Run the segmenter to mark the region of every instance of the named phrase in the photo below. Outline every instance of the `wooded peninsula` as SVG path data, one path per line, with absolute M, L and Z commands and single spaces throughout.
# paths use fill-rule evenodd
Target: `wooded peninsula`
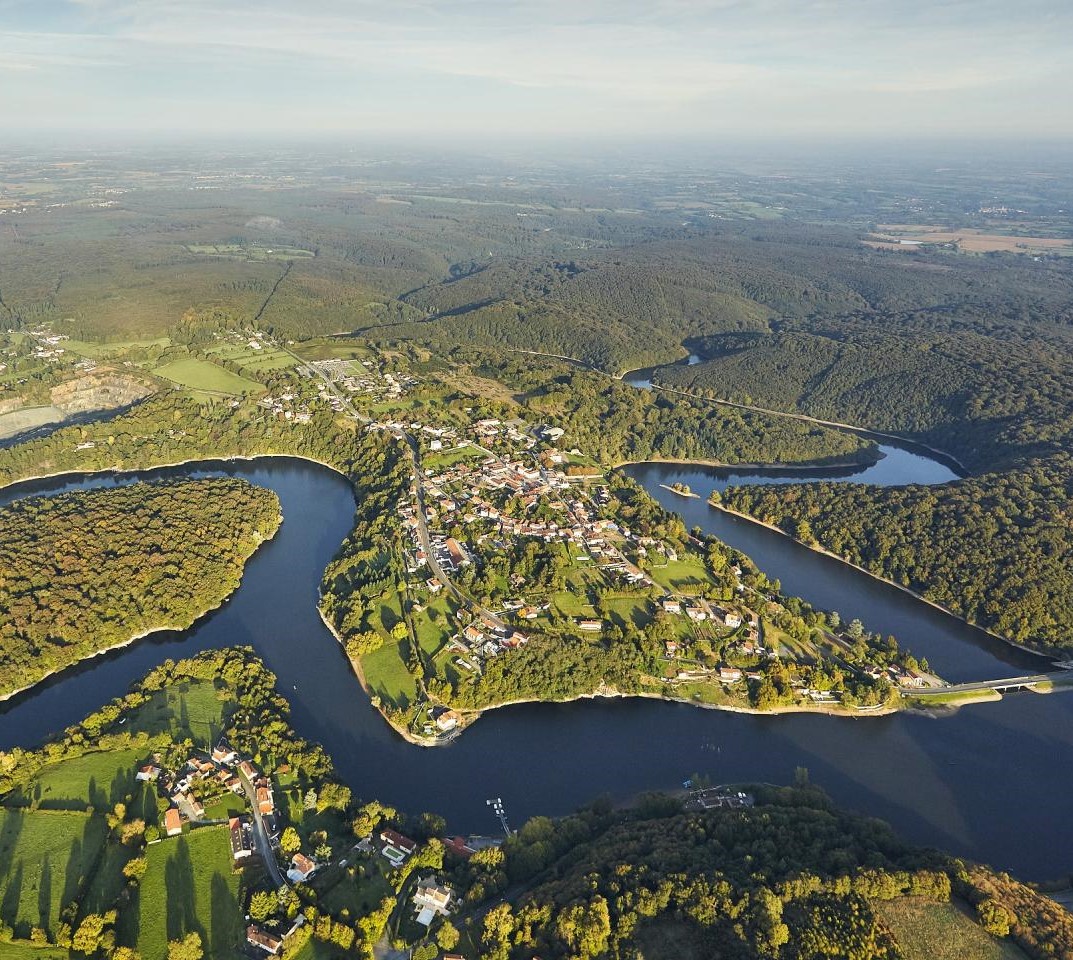
M 0 510 L 0 695 L 8 695 L 84 659 L 158 629 L 185 629 L 206 612 L 222 603 L 239 585 L 245 563 L 263 541 L 272 537 L 282 520 L 278 498 L 270 491 L 231 477 L 144 483 L 18 500 Z

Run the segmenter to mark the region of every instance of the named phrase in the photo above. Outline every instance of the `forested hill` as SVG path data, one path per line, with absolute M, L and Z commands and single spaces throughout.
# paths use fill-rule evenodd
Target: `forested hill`
M 519 958 L 735 958 L 879 960 L 935 960 L 936 936 L 949 957 L 999 958 L 1007 955 L 999 938 L 1011 936 L 1029 957 L 1067 957 L 1073 949 L 1073 920 L 1062 908 L 1010 878 L 902 843 L 884 824 L 836 811 L 818 790 L 757 788 L 755 808 L 678 812 L 668 798 L 648 798 L 626 816 L 602 813 L 598 807 L 558 822 L 536 817 L 505 845 L 507 876 L 513 879 L 537 876 L 537 883 L 515 903 L 501 903 L 483 915 L 480 960 Z
M 1073 431 L 1073 326 L 974 321 L 954 310 L 945 315 L 924 311 L 869 318 L 861 315 L 803 323 L 784 322 L 775 334 L 743 333 L 704 337 L 690 343 L 708 359 L 698 366 L 665 368 L 656 375 L 660 383 L 698 395 L 812 415 L 911 437 L 954 454 L 971 468 L 981 470 L 1070 450 Z
M 854 229 L 780 224 L 720 227 L 685 239 L 657 241 L 608 250 L 583 251 L 571 257 L 494 259 L 446 281 L 429 284 L 404 296 L 407 303 L 433 317 L 429 324 L 445 342 L 499 344 L 577 357 L 612 372 L 676 358 L 683 340 L 734 332 L 767 333 L 790 322 L 808 330 L 813 323 L 865 319 L 882 331 L 898 314 L 921 313 L 921 327 L 991 333 L 1005 325 L 1045 330 L 1070 325 L 1072 296 L 1069 268 L 1008 257 L 997 260 L 897 255 L 862 247 Z M 413 326 L 394 329 L 400 335 L 422 335 Z
M 729 488 L 721 495 L 724 505 L 778 526 L 808 543 L 816 543 L 847 559 L 951 609 L 960 616 L 1007 637 L 1034 647 L 1073 651 L 1073 457 L 1062 455 L 1006 473 L 990 473 L 942 487 L 883 487 L 827 483 Z
M 49 674 L 148 631 L 187 628 L 199 616 L 218 605 L 238 587 L 245 562 L 264 540 L 273 536 L 281 520 L 279 501 L 273 492 L 231 477 L 131 485 L 16 501 L 0 511 L 0 695 L 29 686 Z

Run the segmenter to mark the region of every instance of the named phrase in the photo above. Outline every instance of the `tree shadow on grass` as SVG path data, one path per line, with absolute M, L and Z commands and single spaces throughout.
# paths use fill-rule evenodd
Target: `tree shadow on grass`
M 39 926 L 45 930 L 50 930 L 51 909 L 52 901 L 52 870 L 49 858 L 46 853 L 42 866 L 38 890 L 38 902 Z
M 3 897 L 0 901 L 0 920 L 15 928 L 18 914 L 24 879 L 24 866 L 21 859 L 9 875 Z
M 64 886 L 61 901 L 61 906 L 66 906 L 76 900 L 79 890 L 82 867 L 82 843 L 78 838 L 72 841 L 64 876 Z
M 213 960 L 221 960 L 232 955 L 241 942 L 242 926 L 242 915 L 238 901 L 232 892 L 224 876 L 218 872 L 213 875 L 211 883 L 211 936 L 208 946 L 208 951 Z
M 198 921 L 196 913 L 196 893 L 193 867 L 189 846 L 185 838 L 179 838 L 174 855 L 168 861 L 165 868 L 165 886 L 167 893 L 167 937 L 169 941 L 179 939 L 189 932 L 196 932 L 201 936 L 203 944 L 206 939 L 205 930 Z

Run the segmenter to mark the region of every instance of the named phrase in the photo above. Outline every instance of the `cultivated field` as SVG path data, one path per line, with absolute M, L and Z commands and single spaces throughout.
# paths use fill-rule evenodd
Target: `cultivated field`
M 893 249 L 904 250 L 923 245 L 951 245 L 961 252 L 972 253 L 1006 252 L 1023 253 L 1068 253 L 1073 255 L 1073 240 L 1057 237 L 1024 236 L 1013 233 L 1000 233 L 971 228 L 952 230 L 932 226 L 915 224 L 886 224 L 877 226 L 879 231 L 863 242 L 867 245 L 882 249 Z

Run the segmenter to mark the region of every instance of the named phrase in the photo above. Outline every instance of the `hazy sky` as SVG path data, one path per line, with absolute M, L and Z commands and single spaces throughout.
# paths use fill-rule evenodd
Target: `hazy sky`
M 677 134 L 702 139 L 809 136 L 1072 137 L 1073 128 L 1073 0 L 637 0 L 107 0 L 0 0 L 0 123 L 6 132 L 140 130 L 169 133 L 369 134 L 598 135 L 639 138 Z

